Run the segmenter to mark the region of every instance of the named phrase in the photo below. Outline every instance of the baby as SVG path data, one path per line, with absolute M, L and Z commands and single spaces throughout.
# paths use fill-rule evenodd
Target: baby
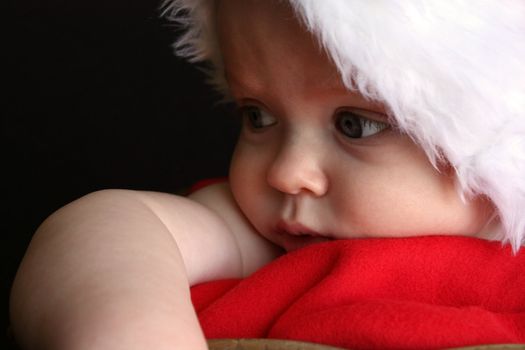
M 212 82 L 236 103 L 244 124 L 231 162 L 229 181 L 207 186 L 186 198 L 161 193 L 109 190 L 92 193 L 62 208 L 45 221 L 37 231 L 19 269 L 12 291 L 11 314 L 15 336 L 24 349 L 206 349 L 206 343 L 190 300 L 189 287 L 201 282 L 249 275 L 282 254 L 324 241 L 341 239 L 451 235 L 502 241 L 518 251 L 525 237 L 525 63 L 525 5 L 520 1 L 453 1 L 381 1 L 175 0 L 167 10 L 190 28 L 177 44 L 179 53 L 195 61 L 210 61 Z

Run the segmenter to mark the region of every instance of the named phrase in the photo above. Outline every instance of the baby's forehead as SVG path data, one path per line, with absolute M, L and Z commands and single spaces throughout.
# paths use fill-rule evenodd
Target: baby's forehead
M 224 65 L 223 72 L 233 92 L 241 90 L 256 93 L 269 86 L 276 85 L 291 84 L 295 87 L 299 84 L 307 88 L 317 95 L 347 95 L 348 91 L 341 79 L 340 73 L 318 41 L 304 26 L 296 17 L 292 9 L 281 1 L 235 1 L 225 1 L 223 6 L 218 7 L 217 24 L 219 32 L 219 45 Z M 276 76 L 278 81 L 271 80 Z
M 277 45 L 282 44 L 279 48 L 283 57 L 290 54 L 299 46 L 311 46 L 311 51 L 319 52 L 320 46 L 317 40 L 302 24 L 287 2 L 270 0 L 264 1 L 242 0 L 222 0 L 216 8 L 216 24 L 221 48 L 243 50 L 246 46 L 259 49 L 255 54 L 262 55 L 269 44 Z M 289 40 L 278 40 L 283 38 Z

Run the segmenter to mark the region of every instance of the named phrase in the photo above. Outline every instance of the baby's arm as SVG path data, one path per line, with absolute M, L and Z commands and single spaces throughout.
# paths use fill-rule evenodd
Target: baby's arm
M 190 300 L 189 285 L 211 279 L 241 276 L 272 258 L 273 248 L 256 237 L 237 240 L 237 221 L 242 222 L 242 216 L 235 217 L 235 208 L 227 186 L 222 185 L 195 194 L 198 201 L 166 194 L 117 190 L 102 191 L 83 197 L 58 211 L 45 221 L 37 231 L 23 260 L 13 286 L 11 302 L 11 317 L 15 336 L 24 348 L 54 349 L 205 349 L 205 342 Z M 243 261 L 245 248 L 257 251 L 260 246 L 262 255 L 253 262 Z M 204 204 L 209 202 L 234 216 L 224 220 L 216 209 L 210 210 Z

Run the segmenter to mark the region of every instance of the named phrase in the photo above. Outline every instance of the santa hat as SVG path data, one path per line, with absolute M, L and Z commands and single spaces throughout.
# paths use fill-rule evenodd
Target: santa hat
M 525 2 L 521 0 L 374 0 L 288 0 L 298 18 L 317 38 L 339 70 L 342 80 L 349 89 L 357 90 L 366 97 L 384 102 L 400 131 L 410 135 L 423 149 L 434 166 L 444 160 L 455 169 L 459 194 L 465 199 L 477 195 L 487 196 L 497 209 L 501 241 L 510 243 L 515 250 L 525 243 Z M 215 29 L 214 0 L 168 0 L 165 4 L 165 15 L 186 29 L 175 44 L 176 53 L 194 62 L 210 62 L 208 73 L 213 84 L 227 94 L 227 89 Z

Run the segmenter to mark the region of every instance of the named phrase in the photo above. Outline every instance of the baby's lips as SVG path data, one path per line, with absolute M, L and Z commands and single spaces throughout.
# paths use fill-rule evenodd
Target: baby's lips
M 287 222 L 283 220 L 280 220 L 276 227 L 275 231 L 279 234 L 287 234 L 295 236 L 305 236 L 320 237 L 324 237 L 324 235 L 308 227 L 298 223 Z

